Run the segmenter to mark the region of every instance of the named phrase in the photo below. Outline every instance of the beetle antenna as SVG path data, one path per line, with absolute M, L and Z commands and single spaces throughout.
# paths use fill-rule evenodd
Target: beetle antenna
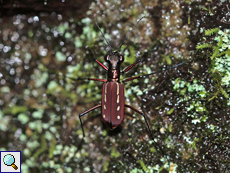
M 129 32 L 122 44 L 119 46 L 118 51 L 119 53 L 122 46 L 126 41 L 131 33 L 135 28 L 140 21 L 144 18 L 146 17 L 144 16 L 140 18 L 135 25 L 131 31 L 129 31 Z
M 111 46 L 105 37 L 104 34 L 96 21 L 95 22 L 103 37 L 107 44 L 110 48 L 111 50 L 111 54 L 113 51 L 113 50 Z

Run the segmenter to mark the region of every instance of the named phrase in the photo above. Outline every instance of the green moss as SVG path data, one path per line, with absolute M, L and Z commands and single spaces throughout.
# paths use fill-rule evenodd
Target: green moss
M 121 155 L 116 149 L 116 147 L 112 147 L 111 154 L 112 159 L 113 158 L 117 158 Z

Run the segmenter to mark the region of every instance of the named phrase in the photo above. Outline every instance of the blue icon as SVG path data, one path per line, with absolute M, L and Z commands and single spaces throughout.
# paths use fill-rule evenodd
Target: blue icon
M 13 155 L 9 154 L 8 154 L 4 156 L 3 160 L 4 164 L 8 166 L 12 166 L 16 171 L 18 168 L 14 163 L 15 163 L 15 159 Z

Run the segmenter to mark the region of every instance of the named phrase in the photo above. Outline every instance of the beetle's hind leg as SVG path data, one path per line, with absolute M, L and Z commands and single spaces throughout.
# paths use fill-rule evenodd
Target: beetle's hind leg
M 169 168 L 170 167 L 170 163 L 167 156 L 161 147 L 155 142 L 154 137 L 150 129 L 150 127 L 146 117 L 144 113 L 141 112 L 133 107 L 129 105 L 126 105 L 125 103 L 125 107 L 127 107 L 133 110 L 144 117 L 147 128 L 149 132 L 149 134 L 151 138 L 154 143 L 156 150 L 158 147 L 160 151 L 164 156 L 167 160 L 168 164 Z
M 85 136 L 83 125 L 81 118 L 81 116 L 82 116 L 88 113 L 93 110 L 97 109 L 98 108 L 102 106 L 100 105 L 98 105 L 94 107 L 89 109 L 89 110 L 86 111 L 80 114 L 79 113 L 80 124 L 81 122 L 81 127 L 83 135 L 83 139 Z

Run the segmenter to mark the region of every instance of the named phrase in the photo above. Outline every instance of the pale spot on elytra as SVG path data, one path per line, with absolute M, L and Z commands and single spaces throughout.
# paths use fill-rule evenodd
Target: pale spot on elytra
M 109 83 L 106 83 L 105 88 L 105 95 L 107 92 L 107 84 Z
M 116 82 L 117 86 L 117 96 L 119 93 L 119 84 L 117 83 Z
M 117 119 L 120 119 L 120 116 L 117 116 Z

